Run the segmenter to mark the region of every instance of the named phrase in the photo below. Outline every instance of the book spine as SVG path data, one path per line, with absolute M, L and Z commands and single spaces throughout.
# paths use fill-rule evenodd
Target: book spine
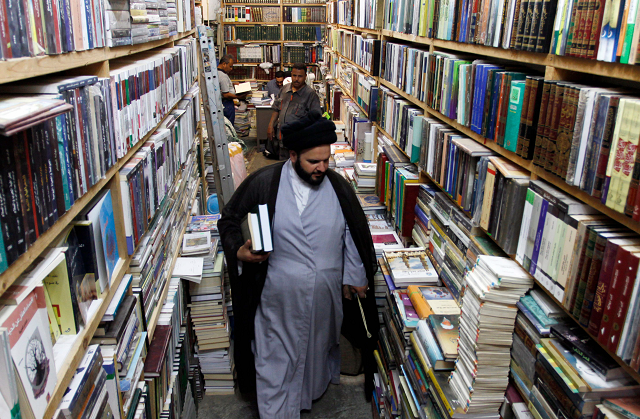
M 561 119 L 563 106 L 565 109 L 565 116 L 566 114 L 566 108 L 568 105 L 568 100 L 565 106 L 565 97 L 570 88 L 567 86 L 557 86 L 556 90 L 556 94 L 549 127 L 549 132 L 546 143 L 546 158 L 544 168 L 550 172 L 557 172 L 555 167 L 557 148 L 556 142 L 557 138 L 559 123 Z
M 45 122 L 45 127 L 42 138 L 43 140 L 42 149 L 46 163 L 45 172 L 45 176 L 47 184 L 49 201 L 50 221 L 52 225 L 59 218 L 58 209 L 58 194 L 55 178 L 54 157 L 53 159 L 54 144 L 57 145 L 57 142 L 52 138 L 53 134 L 51 123 L 51 120 Z
M 631 253 L 623 250 L 617 254 L 611 278 L 611 284 L 609 293 L 606 300 L 598 334 L 597 339 L 602 345 L 608 347 L 610 337 L 612 333 L 613 320 L 623 295 L 623 290 L 625 278 L 625 271 L 628 270 L 631 264 Z
M 598 281 L 593 298 L 593 303 L 588 325 L 588 330 L 591 335 L 598 336 L 599 329 L 601 320 L 604 313 L 604 306 L 608 295 L 612 277 L 612 271 L 616 261 L 616 254 L 619 247 L 611 243 L 606 246 L 602 258 L 602 263 Z
M 603 236 L 598 235 L 595 242 L 592 260 L 589 271 L 587 275 L 582 305 L 580 309 L 578 319 L 581 325 L 588 327 L 590 319 L 597 287 L 606 245 L 607 241 Z M 574 312 L 578 311 L 577 304 Z
M 579 272 L 579 279 L 577 283 L 577 287 L 576 297 L 573 305 L 568 308 L 573 314 L 576 319 L 580 319 L 580 312 L 584 299 L 585 291 L 587 284 L 587 280 L 593 259 L 593 255 L 598 234 L 591 229 L 588 234 L 588 240 L 586 245 L 585 256 L 582 268 Z
M 20 255 L 17 242 L 19 237 L 17 231 L 17 227 L 12 216 L 10 187 L 6 164 L 2 164 L 0 168 L 0 198 L 0 220 L 4 245 L 4 251 L 6 255 L 6 260 L 9 265 L 15 261 Z M 8 146 L 9 141 L 4 141 L 0 143 L 0 151 L 3 163 Z
M 614 353 L 616 352 L 629 307 L 630 299 L 631 294 L 634 288 L 640 258 L 634 254 L 629 255 L 629 263 L 623 274 L 624 275 L 620 297 L 617 302 L 613 307 L 613 317 L 611 323 L 611 332 L 609 336 L 607 347 L 610 351 Z
M 555 84 L 553 83 L 544 82 L 542 95 L 541 106 L 540 108 L 537 127 L 535 135 L 535 142 L 533 154 L 533 161 L 534 165 L 540 166 L 542 143 L 544 139 L 545 123 L 547 119 L 547 113 L 550 113 L 551 93 L 552 86 L 555 91 Z
M 611 146 L 613 141 L 613 136 L 616 120 L 619 102 L 619 97 L 611 97 L 609 103 L 609 107 L 607 111 L 606 120 L 603 133 L 602 142 L 600 148 L 600 153 L 597 159 L 595 173 L 594 172 L 593 189 L 591 195 L 597 198 L 602 198 L 604 192 L 606 175 L 606 171 L 609 159 Z
M 13 163 L 15 166 L 18 189 L 20 198 L 21 210 L 25 232 L 25 238 L 27 246 L 33 244 L 37 238 L 36 222 L 34 216 L 34 211 L 32 198 L 30 192 L 30 182 L 26 157 L 24 141 L 23 142 L 24 134 L 20 133 L 15 137 Z M 6 256 L 2 256 L 1 259 L 6 261 Z M 4 252 L 3 246 L 1 251 Z

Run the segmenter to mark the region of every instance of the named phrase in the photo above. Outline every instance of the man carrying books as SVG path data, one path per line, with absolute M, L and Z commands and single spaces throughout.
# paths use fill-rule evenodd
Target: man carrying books
M 267 130 L 268 142 L 265 151 L 265 156 L 270 158 L 279 159 L 286 159 L 289 157 L 286 151 L 283 147 L 283 140 L 282 129 L 289 124 L 295 124 L 309 117 L 316 119 L 322 114 L 321 110 L 320 101 L 314 89 L 306 84 L 307 74 L 307 66 L 302 63 L 295 63 L 291 72 L 291 83 L 283 85 L 272 106 L 273 111 Z
M 235 112 L 234 99 L 238 99 L 240 100 L 244 99 L 249 92 L 237 94 L 236 93 L 234 86 L 228 74 L 233 69 L 235 58 L 230 54 L 226 54 L 221 58 L 218 66 L 219 74 L 220 89 L 222 96 L 223 114 L 233 125 L 235 120 Z
M 218 225 L 228 265 L 234 303 L 235 327 L 235 362 L 240 390 L 245 393 L 256 388 L 260 416 L 264 418 L 299 418 L 301 409 L 310 409 L 313 401 L 324 393 L 329 383 L 339 384 L 340 362 L 340 331 L 355 346 L 361 348 L 366 373 L 365 396 L 371 397 L 375 367 L 373 353 L 377 340 L 378 321 L 374 295 L 373 277 L 377 267 L 374 249 L 366 218 L 349 184 L 339 175 L 328 168 L 330 144 L 336 141 L 334 122 L 322 118 L 306 119 L 283 129 L 285 147 L 289 148 L 290 158 L 285 162 L 265 167 L 249 176 L 239 187 L 223 210 Z M 273 240 L 273 252 L 266 254 L 251 253 L 251 241 L 243 239 L 241 227 L 243 218 L 255 207 L 267 203 Z

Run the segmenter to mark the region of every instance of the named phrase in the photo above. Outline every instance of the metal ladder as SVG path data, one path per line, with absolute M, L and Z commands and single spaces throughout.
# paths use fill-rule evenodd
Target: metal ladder
M 215 53 L 214 31 L 207 26 L 198 26 L 197 30 L 199 45 L 201 67 L 200 78 L 200 85 L 205 87 L 202 91 L 202 102 L 204 107 L 208 138 L 214 165 L 214 177 L 220 211 L 230 199 L 235 189 L 231 171 L 231 167 L 224 121 L 222 99 L 217 67 L 218 63 Z

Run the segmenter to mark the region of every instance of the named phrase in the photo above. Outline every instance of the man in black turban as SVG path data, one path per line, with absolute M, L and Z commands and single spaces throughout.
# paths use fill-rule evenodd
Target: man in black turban
M 336 141 L 335 125 L 330 121 L 317 117 L 283 127 L 284 144 L 289 150 L 290 160 L 263 168 L 249 176 L 239 187 L 223 210 L 218 225 L 227 261 L 234 300 L 235 332 L 234 354 L 239 386 L 242 392 L 256 390 L 260 416 L 264 418 L 299 418 L 301 409 L 311 409 L 312 401 L 320 397 L 330 383 L 338 384 L 340 377 L 340 332 L 354 346 L 361 349 L 365 373 L 365 396 L 370 399 L 373 389 L 373 374 L 376 368 L 373 353 L 377 341 L 378 323 L 374 294 L 373 277 L 377 269 L 375 253 L 366 218 L 353 190 L 343 177 L 328 168 L 331 144 Z M 267 255 L 251 253 L 251 241 L 243 239 L 241 225 L 243 219 L 252 208 L 267 203 L 274 251 Z M 361 299 L 364 315 L 354 294 Z

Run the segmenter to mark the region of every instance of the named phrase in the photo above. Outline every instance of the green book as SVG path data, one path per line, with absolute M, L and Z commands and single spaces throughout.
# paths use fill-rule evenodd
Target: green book
M 520 122 L 524 98 L 525 85 L 525 81 L 521 80 L 516 81 L 512 81 L 511 86 L 505 131 L 504 140 L 504 148 L 512 152 L 516 152 Z

